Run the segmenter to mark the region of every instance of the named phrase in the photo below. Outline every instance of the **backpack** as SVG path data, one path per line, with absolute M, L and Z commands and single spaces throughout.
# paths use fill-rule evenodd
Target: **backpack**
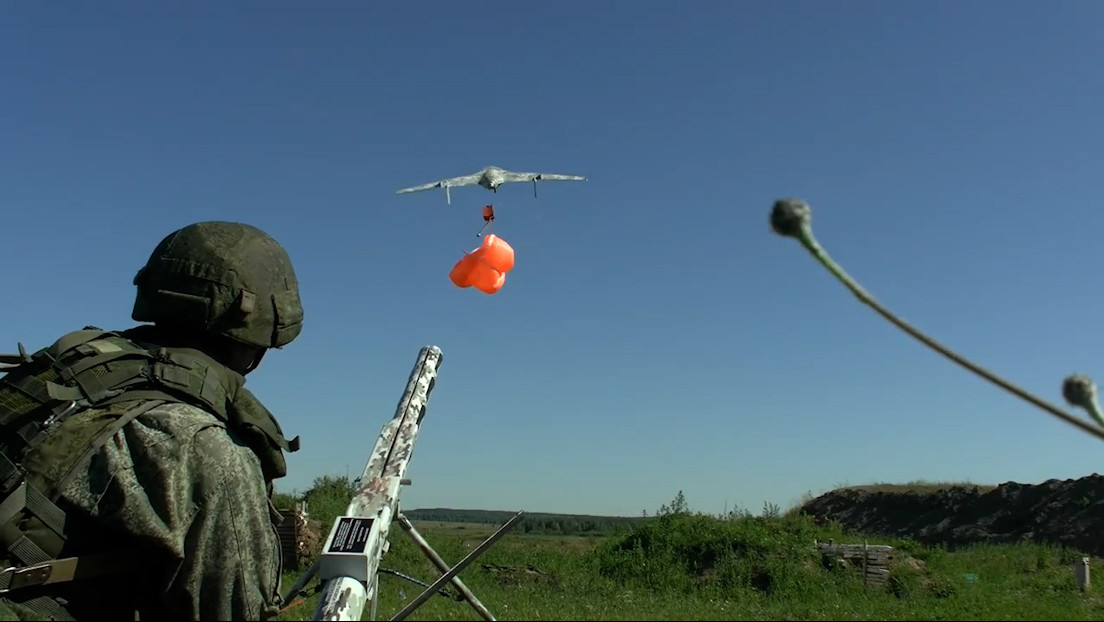
M 65 335 L 49 346 L 29 356 L 20 343 L 18 355 L 0 355 L 0 363 L 10 365 L 0 379 L 0 560 L 7 560 L 0 574 L 0 599 L 14 590 L 133 571 L 142 557 L 139 551 L 123 551 L 57 559 L 73 532 L 64 511 L 57 503 L 62 490 L 100 447 L 132 420 L 160 405 L 171 402 L 191 404 L 215 415 L 243 439 L 260 461 L 269 493 L 272 489 L 272 480 L 287 475 L 282 451 L 298 451 L 299 437 L 287 441 L 274 417 L 244 386 L 245 378 L 195 349 L 162 347 L 142 340 L 153 328 L 144 326 L 122 332 L 109 332 L 91 326 Z M 39 615 L 59 619 L 73 619 L 53 597 L 41 596 L 19 603 Z

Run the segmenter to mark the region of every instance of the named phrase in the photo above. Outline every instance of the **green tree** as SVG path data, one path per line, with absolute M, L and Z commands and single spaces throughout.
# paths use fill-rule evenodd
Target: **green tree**
M 689 508 L 686 500 L 683 491 L 679 490 L 677 494 L 670 504 L 663 504 L 657 512 L 657 516 L 689 514 Z

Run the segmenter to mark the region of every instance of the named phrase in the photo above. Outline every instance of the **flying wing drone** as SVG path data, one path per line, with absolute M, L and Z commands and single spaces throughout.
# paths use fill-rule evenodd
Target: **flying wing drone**
M 428 190 L 436 188 L 444 188 L 447 202 L 451 204 L 450 188 L 454 187 L 478 185 L 497 193 L 497 187 L 504 183 L 527 182 L 533 182 L 535 197 L 537 181 L 588 181 L 585 176 L 570 175 L 550 173 L 535 173 L 510 171 L 494 166 L 489 166 L 473 174 L 456 177 L 398 190 L 395 194 L 403 194 Z

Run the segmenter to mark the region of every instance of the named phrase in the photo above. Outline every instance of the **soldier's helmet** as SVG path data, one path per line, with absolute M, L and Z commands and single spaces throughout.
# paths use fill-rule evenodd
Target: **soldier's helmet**
M 137 290 L 132 319 L 188 331 L 221 335 L 238 342 L 264 348 L 279 348 L 293 341 L 301 333 L 303 316 L 297 278 L 286 250 L 270 236 L 253 226 L 232 222 L 210 221 L 191 224 L 169 234 L 155 248 L 145 266 L 140 269 L 134 279 Z

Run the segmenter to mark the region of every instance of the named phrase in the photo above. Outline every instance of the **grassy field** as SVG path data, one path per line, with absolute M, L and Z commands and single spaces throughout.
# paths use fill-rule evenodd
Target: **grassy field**
M 887 588 L 863 587 L 859 574 L 848 569 L 827 569 L 813 547 L 814 538 L 860 543 L 862 537 L 842 532 L 836 525 L 817 526 L 809 518 L 793 514 L 762 516 L 735 513 L 721 517 L 678 510 L 646 520 L 630 532 L 604 536 L 561 536 L 508 534 L 459 576 L 499 620 L 1104 620 L 1104 590 L 1083 594 L 1077 589 L 1072 568 L 1078 552 L 1040 545 L 977 546 L 952 552 L 887 538 L 869 538 L 870 544 L 889 544 L 899 549 L 893 580 Z M 493 531 L 496 525 L 433 523 L 415 524 L 447 563 L 454 564 Z M 430 583 L 440 575 L 396 523 L 391 532 L 391 549 L 380 565 Z M 388 619 L 423 590 L 420 585 L 386 574 L 381 575 L 378 619 Z M 412 620 L 481 620 L 467 603 L 436 595 L 410 616 Z M 316 595 L 284 613 L 282 620 L 310 620 L 317 599 Z M 294 572 L 285 577 L 284 590 L 295 580 Z M 510 567 L 517 571 L 495 571 L 494 567 Z

